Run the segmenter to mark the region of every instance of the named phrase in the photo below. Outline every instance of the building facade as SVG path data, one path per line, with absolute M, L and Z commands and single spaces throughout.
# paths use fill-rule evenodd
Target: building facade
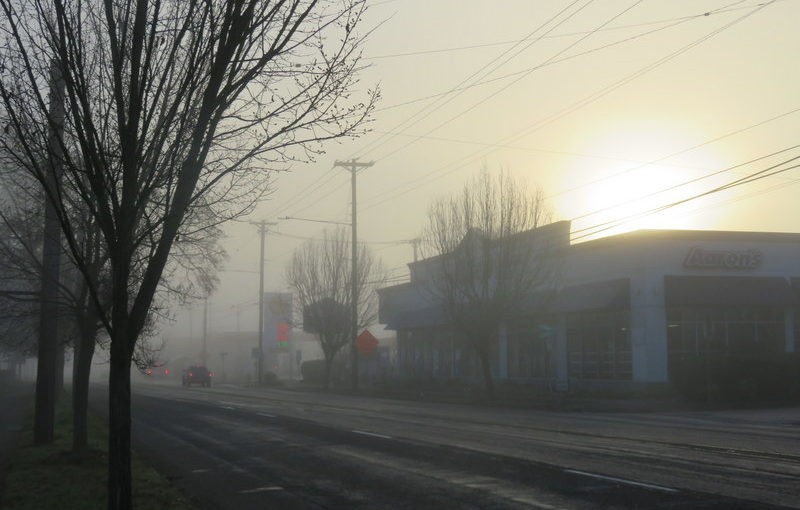
M 564 247 L 559 253 L 559 270 L 551 289 L 539 289 L 546 299 L 533 300 L 517 317 L 511 318 L 499 330 L 491 352 L 492 373 L 496 378 L 546 384 L 558 389 L 580 386 L 625 388 L 670 382 L 670 367 L 688 357 L 794 352 L 797 344 L 797 309 L 800 286 L 800 234 L 755 232 L 642 230 L 569 246 L 568 229 L 561 229 Z M 398 372 L 406 377 L 480 378 L 476 357 L 455 336 L 441 305 L 426 288 L 424 274 L 432 269 L 425 260 L 411 264 L 411 282 L 379 290 L 381 322 L 398 333 Z

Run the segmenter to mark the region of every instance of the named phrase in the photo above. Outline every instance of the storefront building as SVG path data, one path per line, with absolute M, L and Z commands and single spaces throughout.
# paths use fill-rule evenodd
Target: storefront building
M 568 229 L 562 229 L 565 236 L 559 271 L 552 289 L 542 289 L 547 298 L 531 304 L 499 330 L 492 354 L 492 371 L 497 378 L 544 384 L 561 389 L 585 385 L 593 387 L 633 387 L 670 382 L 670 366 L 689 356 L 718 356 L 792 352 L 796 349 L 796 312 L 800 282 L 800 234 L 753 232 L 662 230 L 637 231 L 569 246 Z M 425 289 L 424 273 L 430 269 L 424 260 L 410 265 L 411 283 L 380 289 L 380 320 L 398 334 L 398 373 L 405 377 L 480 378 L 476 357 L 456 339 L 442 308 Z

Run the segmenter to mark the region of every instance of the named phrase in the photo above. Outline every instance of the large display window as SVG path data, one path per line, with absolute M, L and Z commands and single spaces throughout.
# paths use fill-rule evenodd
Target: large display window
M 603 379 L 632 380 L 632 359 L 630 329 L 630 315 L 628 311 L 595 311 L 571 313 L 566 315 L 569 377 L 577 379 Z
M 508 377 L 518 379 L 545 379 L 553 377 L 553 354 L 556 331 L 554 318 L 538 317 L 530 319 L 511 321 L 507 329 L 508 351 Z
M 670 362 L 691 357 L 704 356 L 745 355 L 782 352 L 785 348 L 784 315 L 782 307 L 749 307 L 688 307 L 670 308 L 667 312 L 667 327 L 668 349 Z

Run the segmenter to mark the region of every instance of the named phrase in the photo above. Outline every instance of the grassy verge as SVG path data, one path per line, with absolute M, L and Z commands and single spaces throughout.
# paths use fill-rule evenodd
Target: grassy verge
M 105 424 L 95 416 L 89 415 L 89 452 L 79 455 L 70 452 L 72 428 L 69 394 L 63 394 L 56 410 L 55 442 L 46 446 L 32 446 L 32 415 L 21 434 L 20 444 L 11 458 L 0 508 L 4 510 L 37 510 L 48 509 L 71 510 L 90 510 L 106 508 L 107 454 L 107 433 Z M 183 495 L 162 476 L 134 453 L 133 462 L 133 496 L 135 508 L 188 510 L 194 508 Z

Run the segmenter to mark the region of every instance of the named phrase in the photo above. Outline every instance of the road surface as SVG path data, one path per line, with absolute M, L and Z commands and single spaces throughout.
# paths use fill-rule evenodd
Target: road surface
M 134 391 L 134 440 L 137 448 L 198 502 L 202 509 L 447 509 L 496 509 L 692 508 L 737 509 L 800 508 L 800 410 L 645 413 L 567 413 L 481 407 L 287 391 L 230 387 L 186 389 L 177 384 L 138 384 Z

